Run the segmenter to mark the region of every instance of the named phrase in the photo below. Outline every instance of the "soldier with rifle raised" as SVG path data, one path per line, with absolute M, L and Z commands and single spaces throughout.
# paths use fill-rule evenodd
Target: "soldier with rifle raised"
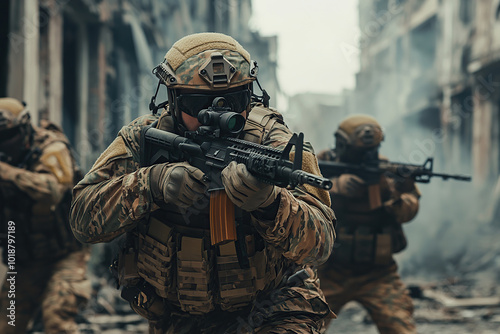
M 466 176 L 432 173 L 432 158 L 428 159 L 422 166 L 416 165 L 392 163 L 380 156 L 378 150 L 384 137 L 381 126 L 373 117 L 366 115 L 352 115 L 341 122 L 335 134 L 335 148 L 318 153 L 319 165 L 323 175 L 331 179 L 333 185 L 330 191 L 332 206 L 338 218 L 337 238 L 332 255 L 326 264 L 319 269 L 321 284 L 329 305 L 333 312 L 338 313 L 346 303 L 353 300 L 362 304 L 367 310 L 380 332 L 386 334 L 397 334 L 416 333 L 413 317 L 413 303 L 397 272 L 397 266 L 392 255 L 406 248 L 407 242 L 402 227 L 402 223 L 408 222 L 415 217 L 419 208 L 420 193 L 414 182 L 428 182 L 433 176 L 463 180 L 471 180 Z
M 91 291 L 90 281 L 86 275 L 88 262 L 90 257 L 90 249 L 81 245 L 74 237 L 68 223 L 68 217 L 71 200 L 71 190 L 81 175 L 70 148 L 69 141 L 58 126 L 46 120 L 41 121 L 41 128 L 32 124 L 29 111 L 21 101 L 13 98 L 0 98 L 0 223 L 1 231 L 0 246 L 8 272 L 0 293 L 0 334 L 26 333 L 30 321 L 39 313 L 43 322 L 44 332 L 48 334 L 69 333 L 75 334 L 80 332 L 76 322 L 76 315 L 89 299 Z
M 331 314 L 319 286 L 314 266 L 321 264 L 329 257 L 334 239 L 334 218 L 327 190 L 331 183 L 320 176 L 316 159 L 309 144 L 302 143 L 302 136 L 294 136 L 285 125 L 281 114 L 268 107 L 268 97 L 264 90 L 262 97 L 252 96 L 258 68 L 246 50 L 230 36 L 214 33 L 188 35 L 175 43 L 154 71 L 159 80 L 158 87 L 167 86 L 168 101 L 157 105 L 153 96 L 151 103 L 152 115 L 143 116 L 122 128 L 115 140 L 100 157 L 86 176 L 74 189 L 71 222 L 75 236 L 82 242 L 106 242 L 126 233 L 124 246 L 113 266 L 124 297 L 136 312 L 149 320 L 151 333 L 312 333 L 320 330 L 323 319 Z

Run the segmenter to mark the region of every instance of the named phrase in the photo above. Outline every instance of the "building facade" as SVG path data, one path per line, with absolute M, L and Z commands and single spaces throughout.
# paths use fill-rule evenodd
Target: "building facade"
M 497 179 L 500 174 L 500 120 L 499 116 L 500 94 L 500 35 L 500 0 L 471 1 L 467 0 L 448 1 L 430 0 L 359 0 L 359 15 L 361 32 L 360 45 L 360 70 L 357 76 L 356 101 L 358 109 L 372 114 L 382 120 L 394 134 L 413 133 L 411 127 L 417 124 L 426 130 L 423 140 L 427 139 L 433 141 L 428 146 L 434 145 L 433 153 L 440 157 L 447 170 L 472 172 L 475 185 L 480 186 Z
M 421 164 L 430 156 L 434 157 L 434 172 L 472 174 L 472 183 L 432 180 L 431 184 L 419 186 L 423 194 L 420 200 L 421 208 L 415 222 L 404 227 L 409 239 L 408 249 L 399 255 L 401 272 L 405 275 L 429 272 L 450 275 L 472 273 L 468 264 L 487 253 L 489 236 L 499 233 L 492 227 L 500 225 L 500 0 L 359 0 L 360 39 L 359 44 L 360 70 L 356 78 L 355 111 L 374 115 L 383 124 L 386 136 L 381 152 L 392 160 Z M 498 265 L 492 260 L 485 260 L 483 269 L 498 270 Z
M 151 73 L 152 68 L 160 62 L 166 52 L 175 41 L 188 34 L 207 31 L 222 32 L 233 36 L 245 46 L 262 69 L 259 80 L 272 96 L 277 93 L 278 87 L 276 76 L 276 37 L 263 37 L 247 28 L 251 13 L 251 0 L 69 0 L 9 0 L 0 2 L 0 96 L 10 96 L 26 101 L 35 124 L 41 119 L 48 119 L 62 126 L 74 146 L 79 162 L 84 170 L 88 169 L 122 126 L 138 116 L 149 112 L 148 106 L 158 81 Z M 162 92 L 157 99 L 166 99 L 166 93 Z

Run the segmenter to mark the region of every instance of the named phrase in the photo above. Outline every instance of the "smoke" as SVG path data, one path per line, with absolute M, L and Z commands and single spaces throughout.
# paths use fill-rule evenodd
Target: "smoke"
M 396 256 L 402 275 L 421 278 L 472 277 L 488 277 L 492 280 L 498 279 L 500 272 L 500 244 L 496 241 L 500 235 L 500 231 L 491 223 L 495 218 L 495 209 L 491 210 L 491 188 L 488 183 L 481 185 L 453 180 L 443 180 L 434 177 L 429 184 L 418 184 L 421 193 L 419 214 L 412 222 L 405 224 L 404 229 L 408 239 L 408 248 Z M 381 152 L 392 160 L 416 164 L 422 164 L 427 157 L 434 157 L 434 172 L 471 174 L 470 154 L 463 153 L 470 146 L 463 137 L 455 147 L 448 144 L 454 140 L 452 128 L 446 131 L 439 118 L 439 110 L 431 109 L 422 111 L 415 116 L 403 118 L 395 122 L 385 129 L 386 137 Z M 452 124 L 457 129 L 465 126 L 459 122 L 470 123 L 472 119 L 466 118 Z
M 416 164 L 423 164 L 429 156 L 434 158 L 434 172 L 473 175 L 472 149 L 491 150 L 496 160 L 495 146 L 483 148 L 473 145 L 473 115 L 477 106 L 489 103 L 494 105 L 499 93 L 500 82 L 495 73 L 478 74 L 466 81 L 468 73 L 453 73 L 458 77 L 463 76 L 463 91 L 449 92 L 443 82 L 450 80 L 449 73 L 441 67 L 446 60 L 443 43 L 447 45 L 449 35 L 441 34 L 441 20 L 437 14 L 405 34 L 397 34 L 398 25 L 389 20 L 371 34 L 364 34 L 359 46 L 361 56 L 362 70 L 358 73 L 356 90 L 351 94 L 343 96 L 343 105 L 329 103 L 330 113 L 320 108 L 324 97 L 314 104 L 319 97 L 311 94 L 291 100 L 287 119 L 293 131 L 303 131 L 316 150 L 331 147 L 333 142 L 332 134 L 338 126 L 339 121 L 348 114 L 361 113 L 373 115 L 383 126 L 386 138 L 381 147 L 381 153 L 392 161 Z M 430 184 L 418 184 L 421 193 L 419 213 L 414 220 L 403 225 L 408 241 L 408 248 L 396 256 L 403 277 L 440 279 L 451 277 L 496 280 L 500 278 L 500 200 L 500 181 L 497 174 L 490 177 L 482 185 L 479 181 L 469 182 L 432 178 Z M 371 41 L 384 37 L 389 44 L 375 53 L 370 48 L 370 56 L 364 51 Z M 365 32 L 364 26 L 377 21 L 378 15 L 368 15 L 368 22 L 362 22 L 361 32 Z M 495 139 L 495 130 L 491 130 L 491 136 Z
M 448 49 L 451 36 L 437 14 L 405 33 L 400 33 L 397 13 L 392 20 L 388 20 L 375 36 L 367 35 L 360 45 L 362 70 L 358 73 L 354 108 L 348 108 L 349 113 L 365 113 L 375 116 L 384 128 L 386 137 L 380 152 L 392 161 L 420 164 L 424 163 L 427 157 L 434 157 L 434 172 L 472 174 L 473 124 L 473 113 L 476 106 L 492 100 L 499 95 L 495 73 L 479 74 L 467 81 L 468 72 L 463 70 L 464 66 L 449 58 L 451 53 L 458 54 L 463 49 Z M 496 280 L 500 275 L 500 246 L 497 241 L 500 236 L 499 226 L 491 223 L 500 220 L 498 206 L 491 198 L 492 190 L 497 181 L 498 175 L 494 175 L 483 184 L 433 178 L 429 184 L 418 184 L 421 193 L 419 213 L 413 221 L 403 225 L 408 241 L 408 248 L 396 256 L 402 275 L 420 278 L 473 277 L 489 277 Z M 449 68 L 461 67 L 453 74 L 455 79 L 463 76 L 463 90 L 457 93 L 448 92 L 445 83 L 451 80 Z M 378 17 L 376 13 L 365 12 L 367 6 L 360 6 L 361 32 Z M 383 38 L 387 43 L 385 48 L 371 49 L 369 55 L 362 47 L 371 45 Z M 463 43 L 467 44 L 467 35 L 463 34 Z M 500 183 L 497 188 L 500 195 Z

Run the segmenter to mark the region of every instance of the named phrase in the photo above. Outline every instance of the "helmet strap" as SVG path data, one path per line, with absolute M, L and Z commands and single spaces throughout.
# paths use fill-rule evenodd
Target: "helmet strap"
M 157 95 L 158 94 L 161 82 L 159 79 L 158 84 L 155 93 L 151 98 L 149 106 L 149 110 L 153 112 L 151 113 L 155 116 L 161 104 L 158 105 L 158 107 L 155 103 Z
M 176 103 L 175 103 L 177 95 L 177 93 L 175 89 L 171 88 L 167 88 L 168 96 L 168 102 L 172 119 L 173 119 L 174 126 L 174 130 L 179 134 L 183 135 L 187 130 L 187 129 L 182 122 L 181 113 L 181 112 L 178 108 Z
M 257 95 L 252 92 L 252 98 L 253 98 L 255 102 L 259 102 L 261 103 L 267 108 L 269 107 L 269 103 L 270 97 L 265 89 L 262 89 L 262 88 L 257 78 L 256 77 L 256 81 L 262 93 L 261 97 Z

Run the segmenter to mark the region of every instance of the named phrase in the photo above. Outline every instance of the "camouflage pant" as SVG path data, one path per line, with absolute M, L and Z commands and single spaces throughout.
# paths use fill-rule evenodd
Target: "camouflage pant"
M 178 318 L 166 329 L 156 328 L 154 324 L 150 323 L 149 334 L 188 334 L 192 333 L 215 334 L 285 334 L 289 333 L 300 334 L 320 334 L 320 325 L 310 319 L 291 316 L 286 318 L 277 319 L 255 329 L 249 329 L 244 321 L 242 317 L 230 318 L 228 317 L 225 321 L 221 321 L 217 323 L 212 322 L 209 326 L 191 318 Z
M 233 312 L 214 312 L 205 316 L 183 316 L 173 315 L 156 322 L 150 321 L 150 334 L 186 334 L 191 333 L 214 334 L 241 334 L 260 333 L 283 334 L 287 333 L 304 334 L 319 334 L 323 323 L 323 319 L 331 315 L 330 311 L 320 290 L 310 285 L 310 290 L 299 287 L 284 287 L 276 289 L 271 293 L 254 301 L 253 307 L 243 311 Z
M 413 304 L 411 298 L 408 293 L 397 272 L 397 267 L 395 264 L 388 267 L 374 270 L 362 275 L 354 275 L 346 270 L 337 270 L 333 268 L 325 268 L 319 270 L 321 287 L 326 297 L 328 303 L 333 312 L 338 313 L 345 304 L 350 301 L 357 301 L 365 307 L 376 325 L 380 333 L 385 334 L 412 334 L 416 333 L 416 329 L 413 318 Z
M 16 266 L 15 298 L 8 298 L 9 286 L 4 282 L 0 296 L 0 310 L 6 310 L 11 300 L 15 300 L 15 327 L 8 324 L 9 319 L 1 311 L 0 324 L 0 333 L 4 334 L 19 333 L 25 333 L 29 323 L 40 306 L 46 334 L 59 333 L 79 333 L 74 318 L 77 313 L 78 308 L 90 298 L 90 282 L 86 277 L 86 269 L 90 254 L 88 247 L 86 249 L 71 253 L 64 258 L 55 263 L 40 262 Z

